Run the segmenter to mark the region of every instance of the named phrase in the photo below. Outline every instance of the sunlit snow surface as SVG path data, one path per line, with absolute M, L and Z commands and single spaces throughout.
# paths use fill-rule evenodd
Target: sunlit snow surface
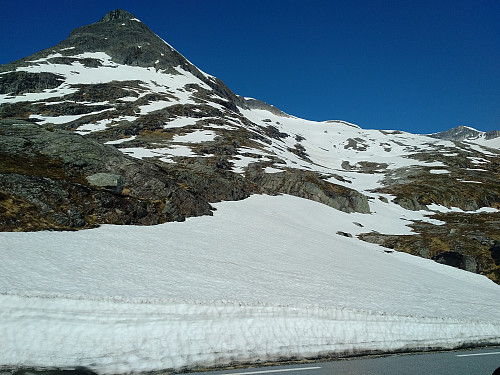
M 500 342 L 500 287 L 484 277 L 397 252 L 387 253 L 380 247 L 334 234 L 353 217 L 314 202 L 289 196 L 253 196 L 243 201 L 219 203 L 213 217 L 190 218 L 185 222 L 146 227 L 105 225 L 97 229 L 72 232 L 0 233 L 2 253 L 0 288 L 0 363 L 5 365 L 60 366 L 88 366 L 101 373 L 128 372 L 225 364 L 235 361 L 270 360 L 284 357 L 379 350 L 391 350 L 457 346 L 466 343 Z

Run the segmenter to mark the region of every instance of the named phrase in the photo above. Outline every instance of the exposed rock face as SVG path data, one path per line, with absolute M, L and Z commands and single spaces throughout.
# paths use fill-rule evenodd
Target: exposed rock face
M 253 179 L 254 183 L 259 186 L 262 192 L 269 194 L 283 193 L 308 199 L 327 205 L 335 209 L 349 213 L 356 212 L 365 213 L 369 213 L 370 210 L 367 197 L 355 190 L 351 189 L 324 181 L 315 173 L 299 170 L 289 170 L 281 173 L 265 174 L 256 175 Z
M 431 258 L 437 262 L 466 270 L 475 273 L 478 271 L 478 265 L 476 261 L 473 257 L 461 254 L 461 253 L 453 251 L 445 251 L 447 252 L 440 253 Z
M 132 14 L 122 9 L 118 9 L 109 12 L 99 21 L 102 22 L 106 22 L 116 20 L 133 20 L 136 18 Z
M 50 89 L 60 86 L 64 81 L 63 77 L 59 75 L 45 72 L 39 73 L 30 73 L 20 71 L 22 72 L 13 72 L 1 75 L 0 76 L 0 94 L 18 95 L 30 92 L 42 92 L 43 90 Z
M 494 131 L 489 131 L 484 134 L 485 139 L 488 140 L 489 140 L 500 137 L 500 131 L 496 130 L 492 130 Z
M 154 224 L 174 220 L 183 220 L 187 216 L 211 214 L 211 208 L 207 200 L 188 192 L 170 178 L 166 172 L 152 164 L 125 156 L 113 147 L 101 144 L 71 132 L 53 131 L 18 121 L 0 120 L 0 209 L 2 213 L 0 223 L 3 230 L 75 229 L 90 227 L 103 223 L 124 224 Z M 169 210 L 164 210 L 168 200 Z

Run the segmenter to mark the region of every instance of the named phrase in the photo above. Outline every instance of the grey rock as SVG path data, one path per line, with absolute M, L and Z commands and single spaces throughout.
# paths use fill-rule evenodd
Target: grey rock
M 494 131 L 489 131 L 484 134 L 486 140 L 488 140 L 500 137 L 500 131 L 496 130 L 492 130 Z
M 45 72 L 37 73 L 32 73 L 21 71 L 16 72 L 12 72 L 0 75 L 0 94 L 18 95 L 31 92 L 33 93 L 42 92 L 47 89 L 52 89 L 61 85 L 64 81 L 64 77 L 60 75 Z
M 423 204 L 418 201 L 418 197 L 402 197 L 396 198 L 392 201 L 397 204 L 398 204 L 402 207 L 409 210 L 416 211 L 423 210 L 427 210 L 427 205 Z
M 460 141 L 470 139 L 474 139 L 479 137 L 484 133 L 468 127 L 464 126 L 459 126 L 449 130 L 441 132 L 430 134 L 428 136 L 435 138 L 456 141 Z
M 463 269 L 475 273 L 479 272 L 479 267 L 477 261 L 471 256 L 463 254 L 453 251 L 448 251 L 446 252 L 440 253 L 431 258 L 432 259 L 439 263 Z
M 351 189 L 322 180 L 316 173 L 290 169 L 284 172 L 269 174 L 261 174 L 257 173 L 251 177 L 253 181 L 259 188 L 263 192 L 267 194 L 288 194 L 308 199 L 325 204 L 333 208 L 349 213 L 354 212 L 369 213 L 370 210 L 367 197 L 355 190 Z
M 107 189 L 116 194 L 120 194 L 123 190 L 125 183 L 123 176 L 115 174 L 107 173 L 97 173 L 86 177 L 87 180 L 91 185 Z
M 351 238 L 353 237 L 351 233 L 341 231 L 337 231 L 336 234 L 341 236 Z
M 0 191 L 5 213 L 0 221 L 0 229 L 6 230 L 74 229 L 106 223 L 121 224 L 155 224 L 167 221 L 182 220 L 187 216 L 210 215 L 213 209 L 204 197 L 185 190 L 170 177 L 167 172 L 153 164 L 126 156 L 112 146 L 102 144 L 71 132 L 56 130 L 52 131 L 20 120 L 0 120 Z M 164 200 L 169 199 L 170 207 L 164 211 Z M 19 207 L 25 212 L 21 216 Z

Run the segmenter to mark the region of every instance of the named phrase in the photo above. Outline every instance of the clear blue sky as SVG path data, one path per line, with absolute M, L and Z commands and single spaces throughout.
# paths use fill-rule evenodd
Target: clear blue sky
M 66 38 L 73 28 L 98 21 L 110 10 L 121 8 L 132 13 L 202 70 L 220 78 L 237 94 L 258 98 L 296 116 L 313 120 L 339 119 L 355 123 L 364 128 L 396 129 L 419 133 L 442 131 L 459 125 L 468 125 L 484 131 L 500 129 L 500 0 L 391 0 L 301 1 L 263 0 L 241 1 L 236 0 L 122 1 L 60 1 L 40 0 L 0 1 L 0 63 L 6 63 L 52 46 Z

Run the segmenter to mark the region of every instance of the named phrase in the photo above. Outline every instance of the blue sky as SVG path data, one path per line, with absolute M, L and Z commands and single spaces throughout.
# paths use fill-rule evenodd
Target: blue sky
M 500 0 L 409 0 L 287 1 L 277 0 L 229 1 L 223 0 L 145 1 L 58 1 L 25 0 L 17 2 L 2 1 L 0 16 L 0 64 L 6 63 L 52 46 L 65 39 L 73 28 L 98 21 L 110 10 L 121 8 L 134 14 L 199 68 L 223 80 L 235 93 L 263 100 L 293 115 L 312 120 L 339 119 L 355 123 L 364 128 L 395 129 L 419 133 L 442 131 L 460 125 L 468 125 L 484 131 L 500 129 Z

